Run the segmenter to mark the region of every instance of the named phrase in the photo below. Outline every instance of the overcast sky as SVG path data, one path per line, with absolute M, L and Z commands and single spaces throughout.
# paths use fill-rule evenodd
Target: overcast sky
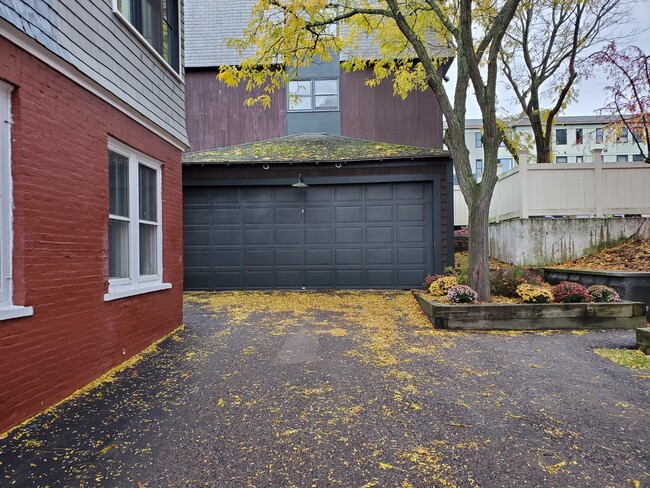
M 598 109 L 605 105 L 604 87 L 608 84 L 606 78 L 599 74 L 585 81 L 579 85 L 579 99 L 568 107 L 562 115 L 598 115 Z M 640 47 L 646 54 L 650 54 L 650 0 L 643 0 L 634 4 L 633 21 L 621 28 L 623 33 L 628 33 L 634 30 L 644 30 L 632 44 Z M 512 93 L 502 86 L 498 90 L 499 104 L 511 113 L 520 113 L 520 107 L 512 102 Z M 476 102 L 472 90 L 468 95 L 468 118 L 482 118 Z M 453 87 L 455 80 L 455 65 L 453 65 L 448 74 L 450 81 L 447 85 L 449 90 L 449 95 L 453 97 Z

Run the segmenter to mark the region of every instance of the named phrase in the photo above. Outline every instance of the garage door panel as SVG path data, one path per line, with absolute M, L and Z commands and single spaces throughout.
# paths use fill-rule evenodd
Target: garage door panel
M 184 208 L 187 206 L 199 205 L 204 206 L 208 202 L 212 201 L 212 194 L 215 190 L 211 188 L 202 188 L 194 188 L 190 191 L 183 191 L 183 202 Z
M 215 204 L 240 204 L 240 190 L 237 188 L 216 188 L 210 196 L 211 201 Z
M 406 226 L 398 228 L 398 243 L 424 243 L 427 241 L 426 230 L 424 226 Z
M 246 229 L 244 232 L 244 245 L 270 245 L 272 241 L 271 240 L 272 233 L 270 227 L 265 229 Z
M 305 207 L 305 224 L 328 224 L 332 223 L 332 210 L 330 206 L 326 207 Z
M 318 265 L 323 266 L 330 266 L 333 264 L 332 253 L 332 249 L 328 248 L 324 249 L 305 249 L 305 264 L 308 266 L 314 266 Z
M 394 249 L 392 248 L 366 249 L 366 265 L 394 265 Z
M 307 245 L 314 244 L 332 244 L 332 229 L 330 228 L 316 227 L 318 228 L 305 228 L 305 242 Z
M 362 200 L 362 187 L 358 186 L 350 185 L 344 185 L 340 186 L 334 187 L 334 200 L 336 203 L 341 202 L 345 202 L 350 201 L 357 202 Z
M 220 267 L 240 267 L 242 264 L 242 257 L 241 250 L 238 248 L 234 249 L 219 249 L 214 252 L 214 265 Z
M 426 272 L 421 269 L 399 269 L 398 272 L 398 286 L 403 287 L 413 287 L 421 285 L 423 283 L 426 276 Z
M 302 237 L 303 233 L 302 228 L 287 228 L 277 229 L 277 227 L 274 231 L 275 243 L 277 245 L 302 245 Z
M 274 221 L 276 225 L 291 225 L 300 224 L 302 220 L 302 208 L 294 208 L 289 207 L 285 208 L 276 208 L 274 212 Z
M 365 285 L 364 278 L 364 269 L 335 269 L 335 286 L 340 287 L 361 287 Z
M 265 224 L 267 225 L 272 223 L 271 216 L 271 209 L 267 207 L 260 208 L 244 208 L 244 225 L 259 224 Z
M 366 200 L 369 201 L 393 200 L 393 196 L 394 186 L 390 184 L 376 184 L 374 185 L 368 185 L 366 188 Z
M 257 249 L 255 250 L 245 250 L 244 255 L 245 256 L 244 261 L 244 266 L 271 266 L 273 261 L 273 249 Z
M 392 222 L 394 218 L 393 215 L 393 206 L 385 205 L 375 205 L 371 206 L 366 206 L 366 222 Z
M 375 243 L 394 243 L 394 231 L 392 227 L 366 227 L 366 243 L 372 244 Z
M 335 228 L 335 244 L 339 245 L 346 244 L 361 244 L 363 241 L 363 232 L 362 228 L 354 227 L 346 227 L 342 228 Z
M 398 222 L 404 222 L 415 221 L 420 222 L 424 221 L 425 217 L 425 205 L 421 204 L 415 204 L 411 205 L 397 205 L 397 218 Z
M 241 212 L 239 208 L 220 208 L 218 209 L 214 209 L 211 217 L 212 221 L 215 225 L 241 225 Z
M 213 287 L 224 289 L 240 288 L 243 287 L 244 283 L 242 279 L 242 273 L 241 269 L 231 270 L 220 269 L 215 271 L 213 281 Z
M 333 282 L 333 270 L 331 269 L 319 270 L 321 269 L 305 269 L 305 287 L 331 287 Z
M 340 206 L 335 208 L 335 223 L 362 223 L 362 207 L 358 206 L 340 207 Z
M 273 274 L 272 270 L 268 269 L 261 270 L 259 269 L 250 269 L 246 268 L 245 273 L 245 287 L 250 288 L 271 288 L 273 285 Z
M 276 203 L 300 203 L 302 200 L 299 190 L 297 192 L 295 188 L 286 187 L 288 188 L 280 187 L 275 188 L 272 194 L 273 201 Z
M 209 248 L 205 249 L 188 248 L 184 254 L 184 263 L 186 267 L 191 268 L 210 268 L 211 264 L 211 259 L 212 253 Z
M 394 286 L 395 280 L 395 271 L 392 269 L 370 269 L 366 271 L 366 283 L 367 287 L 378 288 L 390 287 Z
M 189 289 L 214 289 L 216 280 L 215 279 L 212 272 L 208 271 L 198 271 L 186 268 L 184 274 L 184 280 L 186 284 L 190 284 L 191 288 Z
M 314 186 L 310 187 L 309 191 L 302 192 L 304 199 L 305 203 L 325 203 L 330 204 L 332 199 L 331 192 L 332 187 L 326 186 Z
M 206 246 L 210 246 L 210 237 L 211 233 L 210 229 L 200 229 L 186 228 L 184 236 L 185 247 Z
M 282 288 L 294 288 L 301 287 L 303 282 L 302 273 L 303 272 L 299 269 L 295 270 L 276 270 L 275 277 L 275 286 Z
M 209 206 L 199 206 L 189 207 L 185 206 L 183 214 L 184 222 L 185 225 L 210 225 L 210 217 Z
M 275 250 L 275 266 L 300 266 L 302 263 L 302 249 L 288 249 L 286 250 Z
M 243 195 L 243 203 L 249 204 L 252 203 L 264 203 L 268 204 L 271 203 L 271 188 L 265 187 L 248 187 L 244 188 Z
M 214 237 L 213 241 L 216 246 L 226 246 L 241 245 L 241 231 L 238 229 L 216 229 L 214 232 Z
M 405 183 L 397 186 L 397 200 L 421 200 L 425 199 L 425 187 L 429 188 L 429 184 L 419 183 Z
M 343 249 L 339 248 L 335 250 L 335 265 L 350 265 L 363 266 L 363 249 L 359 248 Z
M 413 264 L 426 264 L 426 259 L 425 248 L 399 248 L 398 251 L 398 265 Z

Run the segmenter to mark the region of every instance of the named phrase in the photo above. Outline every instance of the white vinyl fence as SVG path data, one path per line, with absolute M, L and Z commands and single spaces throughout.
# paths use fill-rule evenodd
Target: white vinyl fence
M 650 214 L 650 165 L 643 163 L 603 163 L 600 151 L 595 151 L 591 163 L 563 164 L 527 164 L 525 155 L 520 156 L 520 164 L 513 169 L 499 176 L 490 207 L 490 222 L 499 222 L 508 219 L 551 216 L 585 216 L 602 217 L 606 215 L 640 215 Z M 454 222 L 456 226 L 468 225 L 468 210 L 459 188 L 456 187 L 454 193 Z

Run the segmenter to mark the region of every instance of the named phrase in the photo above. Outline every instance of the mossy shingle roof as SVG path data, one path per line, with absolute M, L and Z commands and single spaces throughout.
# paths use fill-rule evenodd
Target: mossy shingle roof
M 308 162 L 327 162 L 368 161 L 392 159 L 415 159 L 450 156 L 448 152 L 438 149 L 427 148 L 370 141 L 326 134 L 299 134 L 251 143 L 183 154 L 183 164 L 216 164 L 261 162 L 266 163 Z

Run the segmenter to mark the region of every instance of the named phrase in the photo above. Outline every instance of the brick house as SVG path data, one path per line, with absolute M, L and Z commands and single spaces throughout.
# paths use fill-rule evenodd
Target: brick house
M 179 326 L 182 319 L 182 266 L 181 153 L 187 146 L 184 115 L 182 30 L 183 0 L 131 1 L 26 1 L 0 2 L 0 136 L 0 433 L 60 400 Z

